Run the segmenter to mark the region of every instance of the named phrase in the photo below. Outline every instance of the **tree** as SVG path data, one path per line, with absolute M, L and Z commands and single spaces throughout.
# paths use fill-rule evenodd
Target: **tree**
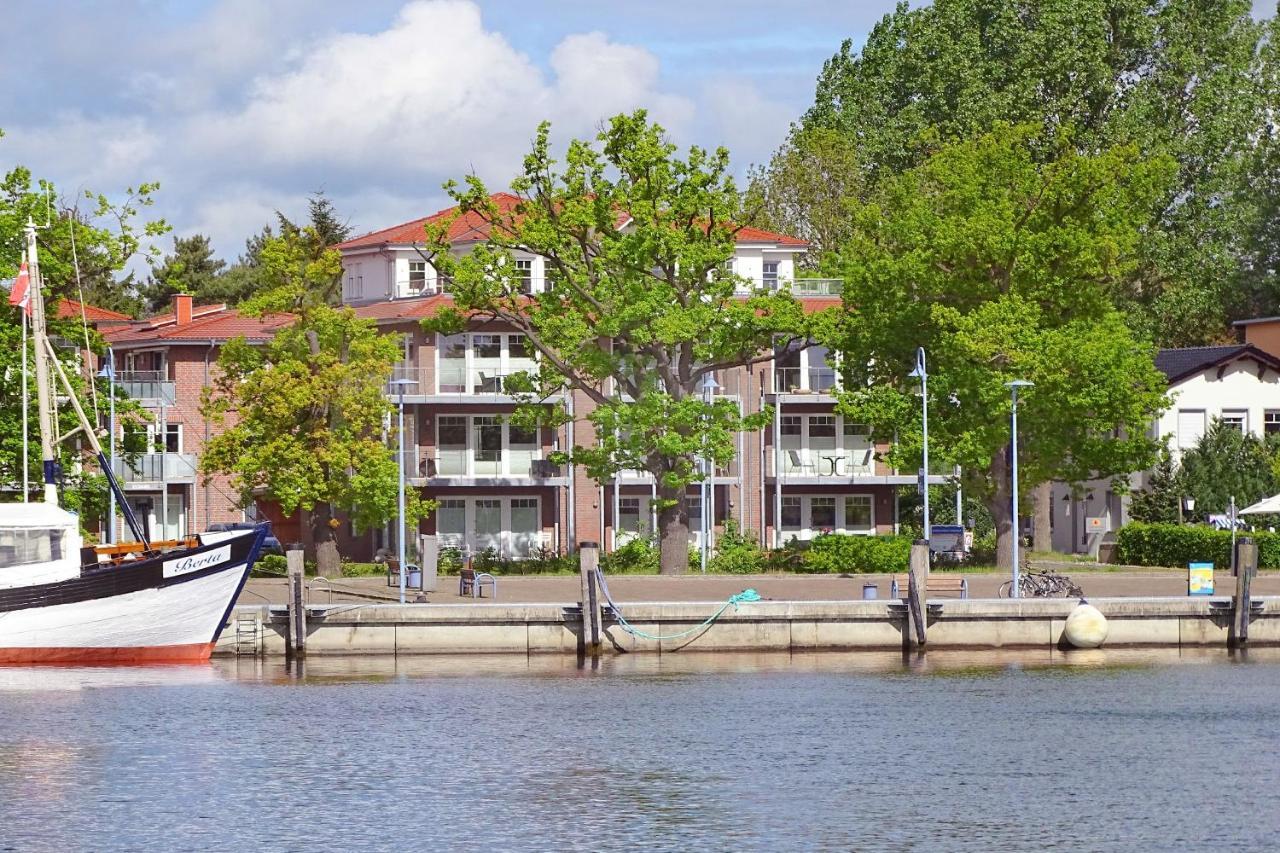
M 768 167 L 753 170 L 748 191 L 748 208 L 759 211 L 760 224 L 764 227 L 804 239 L 810 243 L 807 262 L 815 265 L 824 254 L 838 249 L 849 236 L 847 199 L 863 197 L 866 183 L 865 166 L 861 159 L 859 149 L 836 130 L 823 127 L 793 128 L 787 143 L 777 151 Z
M 203 296 L 226 266 L 225 262 L 214 257 L 214 253 L 208 236 L 196 234 L 189 237 L 175 237 L 173 251 L 153 271 L 148 281 L 141 289 L 140 295 L 145 300 L 147 312 L 157 313 L 169 307 L 175 294 L 180 293 Z
M 1153 470 L 1146 489 L 1131 496 L 1129 507 L 1129 514 L 1133 520 L 1148 523 L 1177 523 L 1181 517 L 1180 504 L 1183 498 L 1175 464 L 1167 447 L 1161 447 L 1159 461 Z
M 1243 236 L 1250 231 L 1252 190 L 1246 171 L 1255 138 L 1270 125 L 1268 108 L 1276 102 L 1263 83 L 1274 70 L 1274 52 L 1258 51 L 1263 26 L 1251 20 L 1249 0 L 1204 3 L 1193 0 L 1085 0 L 1069 4 L 1021 0 L 939 0 L 913 9 L 902 3 L 876 26 L 859 52 L 847 40 L 818 77 L 814 104 L 769 172 L 787 184 L 786 162 L 811 131 L 822 128 L 837 132 L 864 165 L 865 202 L 881 183 L 921 164 L 937 147 L 988 131 L 996 121 L 1037 124 L 1051 137 L 1071 127 L 1077 152 L 1088 153 L 1123 144 L 1174 157 L 1178 167 L 1174 178 L 1151 203 L 1158 223 L 1144 235 L 1138 261 L 1116 289 L 1134 325 L 1167 346 L 1205 343 L 1227 334 L 1228 312 L 1239 303 L 1234 286 Z M 828 210 L 819 196 L 811 218 L 821 222 Z
M 107 394 L 116 393 L 118 421 L 125 424 L 138 419 L 139 406 L 103 380 L 87 380 L 80 359 L 80 346 L 100 354 L 104 351 L 102 339 L 94 330 L 83 327 L 78 318 L 58 320 L 56 306 L 62 298 L 84 298 L 105 307 L 121 305 L 100 297 L 123 289 L 116 282 L 126 264 L 141 250 L 141 238 L 160 234 L 168 227 L 161 221 L 138 223 L 138 210 L 150 204 L 156 185 L 148 183 L 127 191 L 123 202 L 87 192 L 94 205 L 83 211 L 60 198 L 49 181 L 34 181 L 29 170 L 18 165 L 0 180 L 0 280 L 15 277 L 25 245 L 24 227 L 29 219 L 42 225 L 37 234 L 49 337 L 77 343 L 57 348 L 59 360 L 88 411 L 105 408 Z M 0 483 L 22 483 L 23 453 L 22 418 L 22 330 L 19 309 L 0 302 Z M 60 501 L 78 513 L 86 527 L 105 511 L 107 490 L 106 479 L 82 453 L 78 442 L 65 440 L 54 445 L 62 474 Z M 31 440 L 27 448 L 27 464 L 34 487 L 43 482 L 34 379 L 29 377 L 27 410 Z M 70 436 L 79 424 L 69 405 L 56 409 L 56 428 L 59 436 Z M 29 371 L 34 358 L 33 337 L 27 337 Z
M 203 412 L 226 428 L 208 444 L 201 463 L 203 474 L 228 473 L 245 506 L 257 497 L 277 502 L 286 515 L 302 509 L 308 516 L 318 571 L 327 577 L 340 573 L 340 557 L 334 535 L 338 512 L 347 515 L 360 530 L 382 525 L 397 515 L 398 462 L 384 435 L 384 420 L 392 410 L 384 389 L 400 352 L 397 338 L 378 334 L 373 322 L 359 319 L 350 308 L 333 308 L 322 299 L 324 284 L 341 273 L 340 256 L 335 250 L 315 251 L 319 236 L 306 227 L 266 240 L 260 253 L 266 290 L 245 304 L 244 312 L 259 315 L 293 314 L 295 321 L 279 329 L 269 343 L 257 348 L 240 338 L 226 343 L 219 354 L 217 376 L 203 403 Z M 411 491 L 406 500 L 410 530 L 430 506 Z
M 1268 441 L 1251 433 L 1244 433 L 1237 427 L 1215 420 L 1195 447 L 1183 453 L 1177 476 L 1177 487 L 1184 495 L 1195 499 L 1197 513 L 1227 513 L 1232 496 L 1240 508 L 1280 492 L 1280 482 L 1274 469 L 1277 445 L 1275 440 Z
M 498 205 L 476 177 L 449 187 L 462 215 L 476 216 L 489 225 L 487 240 L 461 259 L 449 253 L 447 221 L 427 230 L 437 269 L 453 278 L 454 307 L 425 324 L 429 330 L 447 333 L 463 329 L 469 317 L 499 320 L 524 333 L 541 358 L 542 370 L 525 386 L 531 400 L 563 385 L 589 400 L 597 445 L 572 447 L 568 457 L 601 482 L 623 468 L 649 471 L 656 479 L 662 572 L 677 573 L 687 569 L 689 519 L 685 496 L 688 485 L 700 481 L 699 455 L 724 464 L 735 454 L 735 433 L 768 424 L 770 412 L 742 417 L 734 401 L 703 402 L 700 386 L 708 374 L 768 360 L 777 335 L 788 341 L 804 339 L 805 320 L 799 305 L 787 292 L 767 292 L 725 271 L 724 264 L 735 252 L 735 232 L 747 223 L 725 149 L 708 152 L 693 146 L 682 160 L 659 127 L 641 111 L 614 117 L 594 141 L 571 141 L 562 166 L 551 158 L 548 124 L 541 125 L 523 171 L 511 184 L 518 199 L 513 205 Z M 526 296 L 511 253 L 543 256 L 548 270 L 544 291 Z M 529 421 L 550 418 L 547 407 L 528 403 L 520 414 Z
M 941 149 L 920 167 L 885 183 L 874 201 L 852 207 L 854 234 L 836 265 L 844 277 L 845 312 L 823 332 L 833 348 L 844 354 L 845 381 L 837 403 L 847 416 L 871 424 L 879 439 L 899 439 L 891 454 L 894 465 L 912 471 L 920 462 L 919 402 L 907 374 L 920 344 L 928 351 L 931 456 L 962 467 L 963 493 L 985 502 L 996 524 L 1000 565 L 1011 563 L 1012 522 L 1009 495 L 1010 392 L 1005 383 L 1018 378 L 1036 383 L 1021 398 L 1019 422 L 1020 476 L 1030 485 L 1053 479 L 1072 483 L 1121 475 L 1154 463 L 1157 446 L 1145 429 L 1164 404 L 1165 382 L 1153 363 L 1154 348 L 1134 337 L 1108 299 L 1114 285 L 1134 263 L 1143 213 L 1166 179 L 1171 166 L 1159 157 L 1145 161 L 1129 148 L 1081 156 L 1064 143 L 1042 140 L 1035 128 L 998 126 L 995 132 Z M 1059 155 L 1041 164 L 1044 146 L 1056 143 Z
M 317 191 L 308 198 L 308 210 L 311 227 L 315 230 L 319 242 L 326 247 L 333 246 L 343 242 L 351 237 L 352 231 L 349 222 L 340 219 L 331 201 L 325 196 L 323 191 Z

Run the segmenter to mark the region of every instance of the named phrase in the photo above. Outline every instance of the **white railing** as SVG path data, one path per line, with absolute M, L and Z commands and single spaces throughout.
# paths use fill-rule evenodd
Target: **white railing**
M 113 470 L 118 479 L 125 483 L 193 482 L 199 465 L 196 454 L 176 453 L 141 454 L 132 463 L 123 458 L 116 458 Z
M 525 383 L 516 383 L 514 388 L 510 381 L 512 377 L 531 374 L 531 379 L 536 377 L 538 366 L 532 362 L 522 366 L 510 366 L 503 368 L 496 366 L 474 366 L 468 369 L 455 359 L 441 359 L 436 381 L 436 393 L 442 395 L 474 396 L 479 395 L 508 395 L 516 393 L 515 388 L 528 387 Z
M 542 458 L 542 452 L 531 449 L 504 449 L 500 451 L 475 451 L 466 449 L 405 451 L 405 475 L 410 478 L 512 477 L 546 479 L 564 476 L 564 468 Z
M 774 393 L 833 393 L 837 384 L 837 374 L 833 368 L 811 368 L 806 370 L 796 367 L 776 367 L 774 371 Z
M 813 278 L 805 278 L 803 279 L 796 279 L 790 283 L 790 289 L 793 295 L 800 296 L 841 296 L 843 285 L 843 279 Z
M 831 449 L 805 448 L 795 449 L 782 449 L 779 455 L 782 476 L 845 478 L 853 476 L 874 474 L 874 451 L 870 448 L 835 448 Z

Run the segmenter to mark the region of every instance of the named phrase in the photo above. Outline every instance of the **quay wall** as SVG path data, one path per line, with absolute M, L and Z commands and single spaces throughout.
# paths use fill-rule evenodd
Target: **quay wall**
M 576 604 L 379 604 L 308 605 L 306 655 L 392 654 L 547 653 L 574 654 L 579 649 L 582 620 Z M 603 653 L 706 651 L 838 651 L 898 649 L 906 642 L 906 607 L 902 601 L 761 601 L 730 607 L 713 623 L 677 639 L 651 639 L 630 634 L 605 611 Z M 1077 602 L 1063 599 L 946 599 L 928 601 L 928 649 L 1029 648 L 1060 646 L 1066 619 Z M 1092 602 L 1108 619 L 1109 631 L 1105 646 L 1226 646 L 1231 615 L 1230 598 L 1100 598 Z M 218 641 L 215 654 L 285 656 L 288 619 L 284 606 L 236 606 Z M 643 633 L 662 638 L 695 629 L 723 604 L 719 602 L 639 602 L 619 605 L 629 625 Z M 1280 645 L 1280 596 L 1254 597 L 1248 645 Z

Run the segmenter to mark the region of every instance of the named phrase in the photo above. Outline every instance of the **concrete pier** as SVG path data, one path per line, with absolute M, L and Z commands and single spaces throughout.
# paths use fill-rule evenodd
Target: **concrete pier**
M 306 620 L 308 656 L 374 654 L 383 655 L 503 653 L 538 654 L 578 654 L 583 620 L 577 604 L 354 604 L 308 605 Z M 791 651 L 901 649 L 907 641 L 907 607 L 901 600 L 848 601 L 759 601 L 728 608 L 712 625 L 677 640 L 640 639 L 625 631 L 608 610 L 603 619 L 602 653 L 650 652 Z M 1077 601 L 1070 599 L 940 599 L 927 601 L 928 649 L 1049 648 L 1059 645 L 1066 620 Z M 1101 598 L 1091 601 L 1107 618 L 1110 628 L 1105 647 L 1226 647 L 1232 616 L 1230 597 Z M 276 605 L 236 606 L 214 654 L 284 656 L 289 623 L 286 608 Z M 724 602 L 618 602 L 628 624 L 650 635 L 668 636 L 696 627 L 716 611 Z M 1252 598 L 1250 646 L 1280 645 L 1280 595 Z

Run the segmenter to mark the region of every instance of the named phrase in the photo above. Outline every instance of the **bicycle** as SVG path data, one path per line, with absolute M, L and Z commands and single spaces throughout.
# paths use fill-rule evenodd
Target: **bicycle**
M 1057 597 L 1074 598 L 1083 597 L 1083 590 L 1067 576 L 1047 571 L 1033 572 L 1025 568 L 1019 575 L 1019 597 L 1027 598 L 1034 597 Z M 999 589 L 999 597 L 1008 598 L 1012 589 L 1012 580 L 1004 582 Z

